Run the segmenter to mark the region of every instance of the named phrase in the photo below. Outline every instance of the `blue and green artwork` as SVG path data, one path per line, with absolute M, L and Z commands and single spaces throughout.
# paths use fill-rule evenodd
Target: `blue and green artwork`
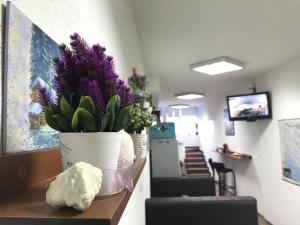
M 42 108 L 39 103 L 39 89 L 43 87 L 47 88 L 51 94 L 52 99 L 56 98 L 56 94 L 54 88 L 54 83 L 55 69 L 52 60 L 59 55 L 58 44 L 53 40 L 18 9 L 11 2 L 7 2 L 5 44 L 4 71 L 4 102 L 3 109 L 4 113 L 3 126 L 3 147 L 7 153 L 40 149 L 50 148 L 58 146 L 58 133 L 49 127 L 46 123 Z

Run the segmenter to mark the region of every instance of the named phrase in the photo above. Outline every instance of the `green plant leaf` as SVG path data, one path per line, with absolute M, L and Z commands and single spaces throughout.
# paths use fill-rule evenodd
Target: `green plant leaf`
M 117 117 L 120 106 L 121 101 L 119 95 L 115 95 L 113 96 L 112 96 L 107 104 L 106 110 L 111 116 L 110 120 L 109 121 L 109 128 L 111 132 L 114 127 Z
M 132 106 L 127 106 L 120 110 L 120 112 L 116 121 L 116 125 L 115 126 L 114 131 L 119 131 L 128 127 L 131 122 L 131 114 Z
M 50 107 L 49 105 L 51 113 L 54 114 L 61 112 L 59 110 L 59 109 L 58 105 L 53 103 L 50 103 Z
M 75 103 L 76 97 L 76 93 L 74 92 L 72 92 L 69 97 L 69 101 L 70 105 L 74 108 L 72 109 L 76 108 Z
M 142 110 L 142 109 L 139 105 L 135 105 L 132 109 L 130 114 L 131 114 L 132 123 L 125 129 L 128 133 L 139 133 L 146 127 L 148 127 L 152 125 L 153 120 L 153 116 L 149 113 L 145 111 Z
M 68 132 L 72 131 L 72 129 L 69 123 L 65 117 L 59 114 L 56 114 L 52 115 L 52 117 L 56 122 L 63 130 L 63 131 Z
M 64 96 L 61 98 L 60 105 L 60 109 L 63 116 L 70 122 L 72 121 L 73 116 L 75 112 L 75 111 Z
M 111 115 L 108 113 L 104 115 L 100 123 L 100 132 L 103 132 L 106 128 L 107 127 L 109 122 L 111 118 Z
M 53 113 L 55 113 L 52 107 L 50 106 L 49 106 L 44 109 L 44 111 L 45 119 L 47 123 L 51 128 L 55 130 L 60 131 L 62 132 L 63 130 L 59 125 L 54 118 L 51 117 L 55 114 Z
M 85 129 L 85 131 L 91 132 L 95 132 L 97 131 L 96 122 L 95 124 L 95 119 L 91 113 L 83 108 L 79 107 L 78 108 L 78 117 L 80 125 Z
M 78 116 L 79 108 L 77 108 L 72 118 L 71 125 L 71 126 L 74 131 L 77 131 L 78 130 L 79 120 Z
M 94 104 L 92 98 L 89 96 L 81 96 L 80 102 L 79 103 L 79 107 L 80 107 L 88 111 L 90 114 L 95 115 L 96 115 L 95 105 Z

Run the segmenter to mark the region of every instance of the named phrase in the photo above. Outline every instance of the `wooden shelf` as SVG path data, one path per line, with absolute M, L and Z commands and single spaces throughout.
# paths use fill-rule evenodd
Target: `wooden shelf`
M 40 165 L 34 167 L 40 171 L 36 174 L 42 174 L 46 175 L 43 181 L 36 183 L 31 183 L 27 180 L 27 185 L 20 185 L 25 188 L 21 191 L 17 187 L 14 193 L 8 192 L 6 194 L 2 192 L 0 198 L 0 225 L 4 224 L 21 225 L 38 225 L 36 224 L 51 225 L 63 224 L 70 225 L 77 225 L 81 224 L 88 225 L 117 225 L 120 218 L 132 194 L 126 190 L 112 196 L 104 197 L 96 197 L 90 208 L 83 212 L 80 212 L 68 207 L 51 207 L 46 203 L 45 196 L 46 191 L 50 183 L 54 178 L 48 176 L 53 176 L 53 171 L 57 171 L 56 175 L 59 173 L 58 168 L 60 168 L 61 170 L 60 161 L 59 149 L 45 151 L 26 154 L 22 154 L 23 160 L 26 159 L 30 161 L 29 158 L 40 159 L 36 162 Z M 144 167 L 146 160 L 144 159 L 139 159 L 134 163 L 132 173 L 132 178 L 135 186 Z M 6 160 L 4 160 L 4 157 L 0 157 L 0 164 L 4 161 L 13 161 L 12 158 L 21 156 L 5 156 Z M 4 178 L 0 177 L 1 180 L 16 180 L 8 178 L 10 175 L 9 171 L 5 171 L 7 172 Z M 47 166 L 41 164 L 39 160 L 45 160 L 48 158 Z M 4 168 L 0 166 L 0 172 Z M 4 176 L 3 170 L 0 175 Z M 6 191 L 8 187 L 2 189 Z M 13 172 L 11 178 L 15 175 Z M 37 180 L 41 180 L 40 176 Z M 15 182 L 10 181 L 11 184 Z
M 215 152 L 219 153 L 220 154 L 231 158 L 245 160 L 251 160 L 252 158 L 252 156 L 250 155 L 237 152 L 233 151 L 228 151 L 225 153 L 222 152 L 222 150 L 216 150 Z

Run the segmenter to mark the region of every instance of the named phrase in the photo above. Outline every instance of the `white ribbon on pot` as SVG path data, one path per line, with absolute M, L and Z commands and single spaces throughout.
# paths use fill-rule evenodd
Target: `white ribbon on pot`
M 102 171 L 103 175 L 101 188 L 97 196 L 101 196 L 115 194 L 120 192 L 124 190 L 124 189 L 129 191 L 132 192 L 133 190 L 133 181 L 131 177 L 132 167 L 133 166 L 131 166 L 126 168 L 110 169 L 103 169 Z

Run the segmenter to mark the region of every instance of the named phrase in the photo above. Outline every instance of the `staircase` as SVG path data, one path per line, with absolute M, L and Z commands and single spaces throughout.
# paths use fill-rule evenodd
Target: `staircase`
M 184 161 L 186 176 L 210 176 L 209 170 L 206 163 L 204 154 L 203 153 L 199 148 L 198 146 L 189 146 L 191 147 L 186 147 L 186 157 Z

